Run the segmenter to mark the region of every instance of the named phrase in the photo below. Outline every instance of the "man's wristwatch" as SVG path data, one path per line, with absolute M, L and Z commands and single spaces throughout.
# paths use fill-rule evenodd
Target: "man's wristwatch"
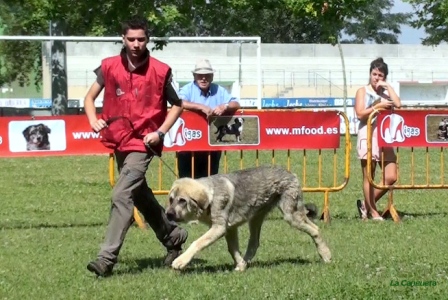
M 163 140 L 165 136 L 165 133 L 162 132 L 158 130 L 156 132 L 158 135 L 160 140 Z

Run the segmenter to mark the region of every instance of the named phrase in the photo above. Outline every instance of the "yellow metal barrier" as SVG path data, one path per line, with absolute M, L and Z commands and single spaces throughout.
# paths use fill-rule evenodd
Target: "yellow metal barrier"
M 369 183 L 375 188 L 388 191 L 388 200 L 387 205 L 382 214 L 383 218 L 389 214 L 396 223 L 401 221 L 394 204 L 393 193 L 394 190 L 419 189 L 448 189 L 448 184 L 444 182 L 444 165 L 444 147 L 440 147 L 440 182 L 437 183 L 431 182 L 430 159 L 430 152 L 429 147 L 402 147 L 396 147 L 397 165 L 397 180 L 395 184 L 391 185 L 386 185 L 384 182 L 384 173 L 382 173 L 382 178 L 381 182 L 375 182 L 371 175 L 372 167 L 372 140 L 373 128 L 371 124 L 373 118 L 377 116 L 381 112 L 373 112 L 369 115 L 367 123 L 367 145 L 368 149 L 367 156 L 367 171 Z M 424 174 L 418 172 L 416 165 L 416 153 L 420 150 L 420 152 L 424 151 L 424 159 L 425 169 Z M 409 164 L 410 173 L 406 172 L 409 176 L 409 182 L 405 183 L 401 182 L 403 177 L 400 173 L 400 164 Z M 424 175 L 425 179 L 425 184 L 420 184 L 416 183 L 416 179 L 417 175 Z M 384 169 L 384 154 L 382 154 L 380 163 L 382 171 Z M 409 156 L 409 161 L 405 161 L 402 157 Z M 412 111 L 417 111 L 420 109 L 412 109 Z M 432 148 L 436 152 L 436 148 Z M 408 153 L 406 156 L 406 149 Z M 423 160 L 417 160 L 421 162 Z
M 222 173 L 227 173 L 235 170 L 253 166 L 258 166 L 262 164 L 283 164 L 289 170 L 299 175 L 302 174 L 302 186 L 303 192 L 320 192 L 324 194 L 324 203 L 321 217 L 326 223 L 330 223 L 330 208 L 329 193 L 342 190 L 347 184 L 350 176 L 350 154 L 351 148 L 349 126 L 349 120 L 345 113 L 336 111 L 343 118 L 346 128 L 343 145 L 339 149 L 313 150 L 270 150 L 266 151 L 258 150 L 231 150 L 223 151 L 222 163 L 221 167 Z M 174 179 L 178 178 L 178 174 L 175 175 L 165 167 L 159 158 L 157 172 L 151 172 L 151 166 L 148 171 L 148 175 L 153 180 L 147 180 L 155 195 L 167 195 L 172 182 Z M 165 163 L 171 162 L 174 166 L 174 170 L 177 170 L 177 157 L 175 153 L 171 152 L 164 152 L 163 159 Z M 109 160 L 109 178 L 111 186 L 114 186 L 115 171 L 113 154 L 111 154 Z M 134 210 L 134 217 L 136 222 L 140 222 L 141 218 L 137 210 Z M 340 152 L 343 152 L 343 160 L 338 159 Z M 252 158 L 253 164 L 247 164 Z M 210 154 L 208 156 L 209 165 L 210 167 Z M 191 162 L 194 166 L 194 155 Z M 140 228 L 144 226 L 139 223 Z M 165 183 L 169 179 L 169 184 Z M 302 172 L 299 171 L 302 166 Z

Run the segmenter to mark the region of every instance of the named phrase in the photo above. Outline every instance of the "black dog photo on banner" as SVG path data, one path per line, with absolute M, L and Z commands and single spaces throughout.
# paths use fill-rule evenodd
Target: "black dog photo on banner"
M 427 142 L 448 142 L 448 115 L 426 115 L 426 138 Z
M 237 115 L 233 116 L 221 116 L 211 117 L 209 121 L 209 144 L 212 145 L 257 145 L 260 143 L 259 120 L 258 116 Z

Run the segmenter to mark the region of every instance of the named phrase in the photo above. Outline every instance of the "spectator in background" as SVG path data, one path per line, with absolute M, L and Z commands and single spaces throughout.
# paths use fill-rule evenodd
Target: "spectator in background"
M 183 107 L 188 110 L 198 112 L 208 119 L 211 116 L 218 116 L 232 114 L 240 108 L 239 101 L 234 97 L 223 87 L 213 83 L 215 69 L 213 69 L 208 59 L 200 59 L 197 62 L 193 71 L 192 71 L 194 79 L 192 82 L 187 84 L 180 89 L 179 94 L 180 99 L 183 100 Z M 189 152 L 183 151 L 178 153 L 178 169 L 179 177 L 191 177 L 198 178 L 208 176 L 210 171 L 210 175 L 217 174 L 219 170 L 219 164 L 221 155 L 221 151 L 199 151 Z M 194 154 L 194 174 L 192 177 L 192 157 Z M 210 167 L 208 163 L 208 155 L 210 152 Z
M 357 117 L 360 121 L 358 130 L 357 147 L 358 158 L 360 158 L 363 177 L 363 185 L 364 201 L 357 200 L 357 206 L 361 219 L 367 219 L 369 215 L 374 220 L 384 220 L 377 211 L 376 202 L 388 191 L 374 188 L 368 181 L 367 172 L 367 121 L 370 114 L 379 109 L 385 109 L 394 107 L 401 108 L 401 100 L 390 84 L 386 81 L 388 73 L 388 67 L 381 57 L 371 61 L 370 68 L 370 77 L 368 85 L 357 90 L 355 101 L 355 112 Z M 380 150 L 378 146 L 378 137 L 376 119 L 372 123 L 373 128 L 372 139 L 372 178 L 374 178 L 375 168 L 381 160 L 381 152 L 384 153 L 384 184 L 391 185 L 395 183 L 397 179 L 397 172 L 396 155 L 393 147 L 385 147 Z

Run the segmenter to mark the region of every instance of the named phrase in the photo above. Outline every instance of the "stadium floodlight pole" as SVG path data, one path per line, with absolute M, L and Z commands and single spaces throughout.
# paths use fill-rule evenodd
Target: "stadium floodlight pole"
M 261 84 L 262 80 L 261 63 L 261 37 L 257 36 L 252 36 L 244 37 L 240 36 L 234 37 L 230 36 L 224 37 L 204 37 L 199 36 L 195 37 L 150 37 L 150 41 L 165 41 L 169 42 L 192 41 L 192 40 L 199 41 L 255 41 L 257 46 L 256 50 L 257 54 L 257 108 L 262 109 L 262 103 L 261 99 L 262 91 Z M 0 41 L 50 41 L 55 41 L 55 40 L 71 42 L 121 42 L 122 38 L 117 36 L 115 37 L 71 36 L 16 36 L 0 35 Z

